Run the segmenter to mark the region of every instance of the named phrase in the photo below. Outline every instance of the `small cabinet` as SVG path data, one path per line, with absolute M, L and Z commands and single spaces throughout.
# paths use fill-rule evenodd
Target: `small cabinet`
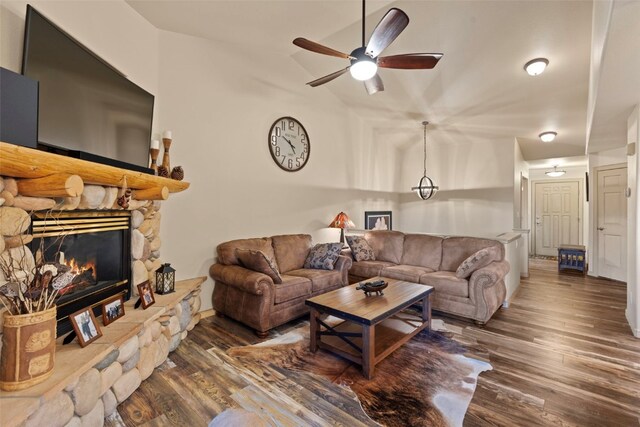
M 581 271 L 583 274 L 586 273 L 586 248 L 582 245 L 562 245 L 558 247 L 558 270 L 561 271 L 567 269 L 571 269 Z

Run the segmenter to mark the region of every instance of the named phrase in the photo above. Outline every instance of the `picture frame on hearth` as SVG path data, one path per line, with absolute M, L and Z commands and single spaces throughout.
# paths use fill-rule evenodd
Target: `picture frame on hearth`
M 91 307 L 87 307 L 70 315 L 69 318 L 76 334 L 81 347 L 84 347 L 101 337 L 102 333 L 95 316 Z
M 366 230 L 392 230 L 392 211 L 365 211 L 365 217 L 364 221 Z
M 137 285 L 138 292 L 140 297 L 140 301 L 143 309 L 146 309 L 155 303 L 155 298 L 151 284 L 148 280 L 142 283 Z
M 124 300 L 123 295 L 119 294 L 107 300 L 102 303 L 102 315 L 103 325 L 106 326 L 125 315 Z

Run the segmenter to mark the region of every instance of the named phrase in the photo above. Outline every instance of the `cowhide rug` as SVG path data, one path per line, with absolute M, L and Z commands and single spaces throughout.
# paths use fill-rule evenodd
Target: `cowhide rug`
M 460 344 L 447 337 L 447 332 L 442 330 L 443 321 L 434 320 L 432 331 L 423 331 L 401 347 L 376 366 L 374 379 L 368 380 L 362 376 L 360 367 L 323 349 L 314 354 L 309 351 L 309 323 L 273 339 L 255 345 L 230 348 L 228 353 L 245 361 L 258 360 L 286 368 L 322 376 L 341 386 L 349 387 L 358 397 L 364 410 L 373 420 L 388 427 L 403 426 L 462 426 L 464 417 L 474 393 L 478 376 L 481 372 L 492 369 L 491 364 L 464 356 L 466 349 Z

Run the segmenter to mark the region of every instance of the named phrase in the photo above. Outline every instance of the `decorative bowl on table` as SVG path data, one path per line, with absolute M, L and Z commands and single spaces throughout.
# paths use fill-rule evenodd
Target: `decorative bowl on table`
M 388 287 L 388 282 L 381 280 L 376 281 L 360 283 L 356 288 L 358 290 L 363 290 L 366 296 L 369 296 L 374 293 L 377 295 L 384 295 L 383 290 Z

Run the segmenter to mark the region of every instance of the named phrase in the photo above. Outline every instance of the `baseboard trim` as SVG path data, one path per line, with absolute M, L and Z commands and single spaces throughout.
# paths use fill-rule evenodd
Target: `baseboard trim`
M 628 309 L 625 309 L 625 316 L 630 327 L 633 335 L 638 338 L 640 338 L 640 328 L 639 328 L 637 324 L 636 326 L 630 317 L 629 314 Z
M 213 309 L 209 309 L 200 312 L 201 318 L 202 319 L 213 316 L 215 313 Z

